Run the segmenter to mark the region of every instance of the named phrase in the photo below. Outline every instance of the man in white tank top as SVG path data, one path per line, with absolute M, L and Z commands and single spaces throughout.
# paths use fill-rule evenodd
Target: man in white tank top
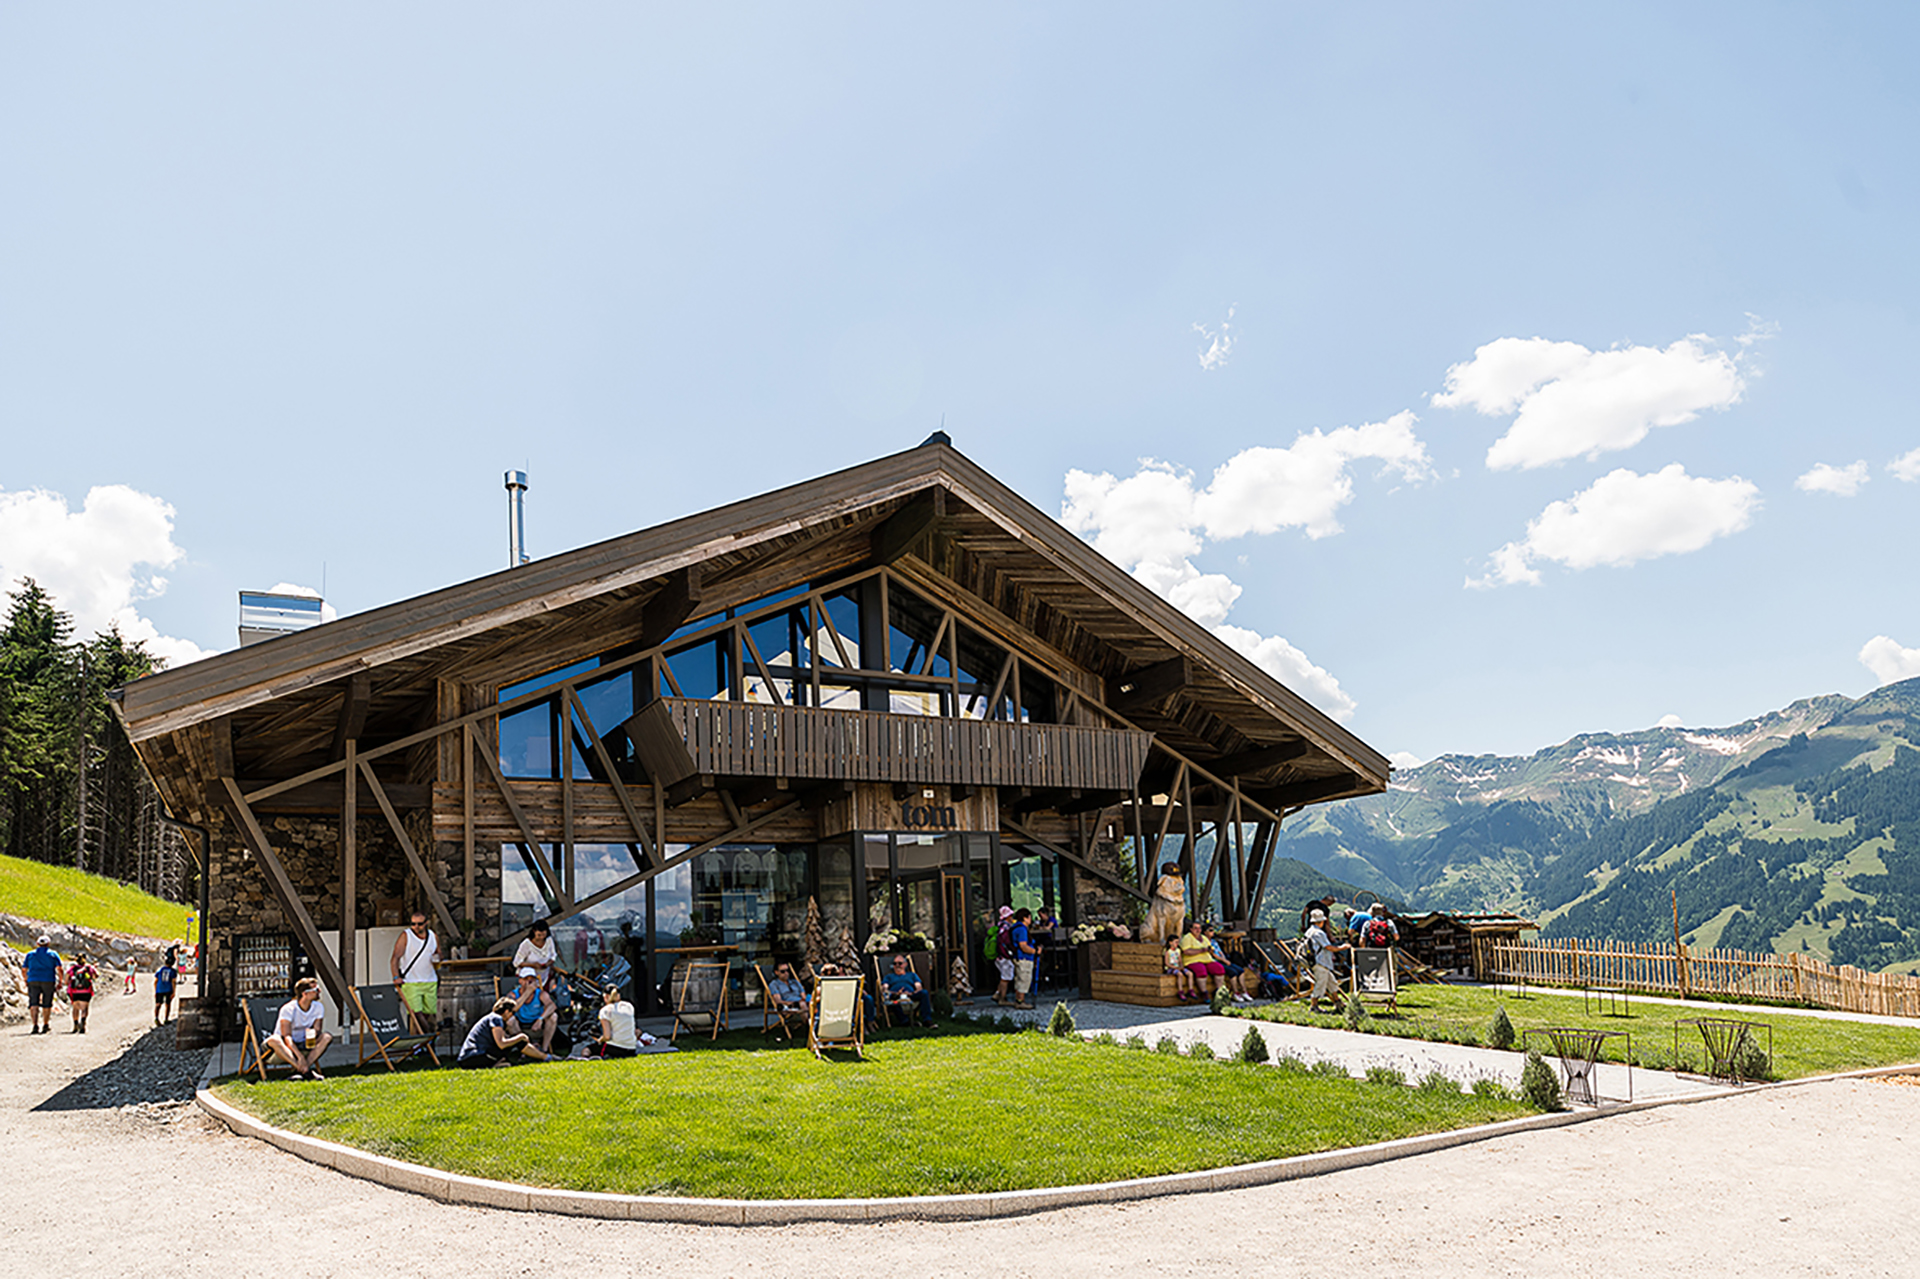
M 434 1033 L 438 1020 L 438 990 L 437 967 L 440 961 L 439 944 L 436 934 L 429 928 L 423 912 L 416 911 L 411 914 L 409 928 L 396 940 L 391 959 L 392 980 L 409 1012 L 417 1034 Z

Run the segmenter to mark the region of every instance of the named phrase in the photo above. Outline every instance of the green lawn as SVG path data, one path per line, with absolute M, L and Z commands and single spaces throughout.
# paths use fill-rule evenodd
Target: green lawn
M 67 867 L 55 866 L 29 860 L 0 856 L 0 912 L 49 922 L 170 940 L 185 940 L 190 907 L 165 901 L 120 882 Z
M 1417 985 L 1401 989 L 1398 1016 L 1376 1011 L 1364 1028 L 1385 1035 L 1484 1045 L 1496 1006 L 1504 1006 L 1517 1033 L 1530 1027 L 1577 1026 L 1630 1031 L 1636 1063 L 1654 1068 L 1673 1068 L 1674 1022 L 1679 1018 L 1720 1017 L 1769 1023 L 1773 1029 L 1774 1078 L 1788 1079 L 1859 1068 L 1920 1062 L 1920 1024 L 1910 1028 L 1800 1016 L 1786 1011 L 1734 1012 L 1719 1004 L 1701 1001 L 1682 1007 L 1631 999 L 1627 1016 L 1609 1016 L 1584 1012 L 1582 996 L 1531 992 L 1520 997 L 1480 987 Z M 1311 1014 L 1301 1002 L 1228 1010 L 1231 1015 L 1298 1024 L 1340 1027 L 1341 1016 Z M 1681 1066 L 1698 1068 L 1702 1046 L 1697 1030 L 1681 1028 Z M 1606 1054 L 1617 1061 L 1617 1047 Z
M 218 1095 L 271 1123 L 384 1155 L 473 1176 L 597 1192 L 752 1198 L 831 1198 L 987 1192 L 1138 1177 L 1238 1164 L 1468 1126 L 1531 1113 L 1521 1102 L 1171 1056 L 1025 1033 L 978 1032 L 955 1026 L 918 1037 L 891 1036 L 869 1047 L 869 1060 L 816 1061 L 804 1047 L 688 1052 L 623 1061 L 359 1075 L 320 1082 L 221 1083 Z

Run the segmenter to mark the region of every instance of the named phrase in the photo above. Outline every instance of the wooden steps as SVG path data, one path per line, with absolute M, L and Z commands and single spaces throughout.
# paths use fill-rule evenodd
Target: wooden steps
M 1139 1006 L 1169 1007 L 1177 1005 L 1175 977 L 1164 971 L 1164 949 L 1149 943 L 1113 941 L 1111 945 L 1111 968 L 1091 973 L 1091 991 L 1093 999 Z

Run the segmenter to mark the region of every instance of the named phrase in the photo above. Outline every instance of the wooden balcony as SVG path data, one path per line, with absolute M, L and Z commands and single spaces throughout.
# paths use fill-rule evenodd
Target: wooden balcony
M 638 713 L 624 725 L 641 765 L 656 782 L 669 786 L 698 775 L 1060 789 L 1124 791 L 1132 789 L 1146 760 L 1153 734 L 1135 731 L 688 699 L 661 699 Z

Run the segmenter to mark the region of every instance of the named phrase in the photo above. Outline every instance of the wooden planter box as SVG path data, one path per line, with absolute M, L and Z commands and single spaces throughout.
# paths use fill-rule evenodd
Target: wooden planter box
M 1112 940 L 1100 940 L 1091 942 L 1079 943 L 1076 947 L 1076 973 L 1080 999 L 1092 999 L 1093 972 L 1110 970 L 1112 965 Z

